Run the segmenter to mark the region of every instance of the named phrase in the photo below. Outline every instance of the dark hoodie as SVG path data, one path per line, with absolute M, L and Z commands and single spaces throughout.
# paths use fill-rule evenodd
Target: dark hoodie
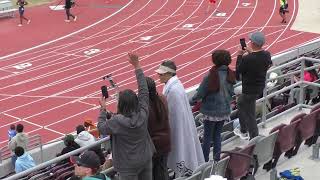
M 133 114 L 131 118 L 126 117 L 120 114 L 114 115 L 111 119 L 106 121 L 107 117 L 107 113 L 105 111 L 101 111 L 98 120 L 98 127 L 100 134 L 105 135 L 112 134 L 112 141 L 113 165 L 116 171 L 122 173 L 136 173 L 148 162 L 152 160 L 153 153 L 155 152 L 155 148 L 153 144 L 150 136 L 148 132 L 148 114 L 149 94 L 147 85 L 145 77 L 142 70 L 140 69 L 135 71 L 137 79 L 139 91 L 138 90 L 139 107 L 138 112 Z

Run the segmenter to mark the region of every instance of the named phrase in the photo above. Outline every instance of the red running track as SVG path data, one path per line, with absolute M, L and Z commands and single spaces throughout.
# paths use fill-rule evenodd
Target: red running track
M 90 6 L 82 6 L 82 13 L 78 9 L 79 21 L 71 24 L 60 22 L 63 17 L 62 11 L 57 26 L 46 25 L 52 21 L 57 21 L 58 16 L 47 18 L 40 16 L 33 17 L 32 24 L 19 29 L 12 22 L 7 34 L 8 42 L 17 36 L 17 31 L 23 34 L 18 33 L 19 38 L 7 44 L 1 44 L 0 71 L 0 120 L 0 144 L 6 142 L 8 126 L 13 123 L 23 123 L 30 134 L 41 134 L 46 143 L 74 131 L 76 125 L 81 124 L 85 118 L 89 117 L 95 120 L 98 114 L 98 99 L 100 95 L 100 86 L 104 84 L 101 77 L 111 73 L 121 89 L 128 88 L 137 89 L 132 68 L 128 65 L 126 55 L 128 51 L 133 51 L 141 55 L 141 62 L 146 75 L 158 79 L 154 71 L 163 59 L 173 59 L 178 65 L 178 75 L 184 84 L 186 88 L 199 83 L 203 75 L 210 66 L 210 53 L 215 49 L 226 49 L 230 51 L 234 59 L 239 43 L 239 38 L 246 37 L 251 32 L 259 30 L 266 34 L 267 42 L 265 48 L 275 54 L 319 37 L 315 34 L 290 30 L 298 9 L 298 0 L 292 0 L 288 24 L 280 24 L 278 0 L 263 1 L 259 0 L 238 0 L 230 1 L 224 0 L 218 1 L 216 9 L 206 14 L 208 0 L 128 0 L 124 1 L 113 0 L 112 4 L 121 5 L 119 8 L 101 12 Z M 114 101 L 110 99 L 108 108 L 114 110 Z M 33 8 L 26 11 L 31 15 L 39 9 Z M 51 36 L 47 36 L 47 32 L 55 29 Z M 91 51 L 98 48 L 99 52 Z M 159 85 L 159 91 L 163 86 Z

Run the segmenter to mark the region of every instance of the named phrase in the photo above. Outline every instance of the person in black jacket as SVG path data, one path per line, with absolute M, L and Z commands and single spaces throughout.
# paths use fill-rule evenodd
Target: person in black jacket
M 265 42 L 265 35 L 261 32 L 255 32 L 249 35 L 249 39 L 251 40 L 250 47 L 245 48 L 245 50 L 241 49 L 238 51 L 238 55 L 236 64 L 236 68 L 237 74 L 241 75 L 242 81 L 242 93 L 238 100 L 238 107 L 239 119 L 241 128 L 233 130 L 235 134 L 240 136 L 240 138 L 244 139 L 248 139 L 248 132 L 251 139 L 259 134 L 257 125 L 255 111 L 256 105 L 255 100 L 262 95 L 265 87 L 266 75 L 267 71 L 271 66 L 272 64 L 270 52 L 266 51 L 262 48 Z
M 65 0 L 65 7 L 67 18 L 65 21 L 66 22 L 70 22 L 70 15 L 73 19 L 73 21 L 76 21 L 77 20 L 77 16 L 75 16 L 72 14 L 71 14 L 70 10 L 73 4 L 71 0 Z
M 66 147 L 65 146 L 61 152 L 57 154 L 57 156 L 61 156 L 62 155 L 73 151 L 81 147 L 74 141 L 74 136 L 70 134 L 69 134 L 65 136 L 63 140 Z M 62 161 L 61 164 L 68 162 L 69 159 L 66 159 Z

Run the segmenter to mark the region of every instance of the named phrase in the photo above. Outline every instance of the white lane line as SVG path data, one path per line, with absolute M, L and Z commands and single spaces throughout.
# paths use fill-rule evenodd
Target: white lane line
M 176 13 L 179 8 L 175 11 Z M 167 19 L 170 18 L 169 16 Z M 164 6 L 163 4 L 162 8 Z M 91 67 L 90 71 L 92 69 Z M 37 90 L 39 90 L 38 88 Z M 181 7 L 181 6 L 180 5 L 180 7 Z M 159 8 L 159 10 L 160 10 L 160 9 Z M 156 12 L 155 11 L 155 13 L 156 13 Z M 141 22 L 140 21 L 140 23 L 141 23 Z M 94 68 L 95 68 L 95 67 L 94 66 Z M 37 78 L 38 78 L 38 77 L 37 76 Z
M 46 52 L 48 54 L 50 52 L 54 50 L 54 49 L 67 47 L 67 46 L 75 44 L 76 43 L 68 43 L 66 44 L 58 45 L 51 47 L 47 47 L 49 48 L 39 50 L 26 53 L 25 53 L 22 55 L 17 56 L 12 58 L 11 60 L 15 59 L 16 58 L 20 58 L 26 56 L 31 56 L 31 55 L 40 53 L 40 56 L 45 54 L 43 52 Z M 14 62 L 17 64 L 24 62 L 27 59 L 22 59 L 21 58 L 22 62 Z M 4 61 L 0 61 L 0 63 L 2 62 Z M 48 52 L 45 51 L 50 51 Z M 35 57 L 34 55 L 33 58 Z
M 11 96 L 18 97 L 35 98 L 40 98 L 49 97 L 53 99 L 79 99 L 84 97 L 82 96 L 48 96 L 32 95 L 22 95 L 6 94 L 0 94 L 0 96 L 4 96 L 11 97 Z M 87 97 L 85 98 L 92 99 L 99 99 L 99 97 Z
M 279 43 L 283 41 L 285 41 L 292 38 L 300 35 L 305 33 L 306 32 L 302 32 L 295 34 L 282 39 L 276 42 Z
M 45 127 L 40 125 L 39 124 L 28 121 L 24 118 L 23 117 L 22 122 L 25 122 L 38 127 L 41 128 Z
M 65 135 L 65 133 L 62 133 L 58 131 L 45 127 L 43 129 L 56 133 L 60 135 Z
M 91 106 L 95 107 L 98 106 L 97 104 L 93 104 L 85 102 L 78 100 L 80 101 L 75 101 L 77 102 L 85 104 Z
M 68 57 L 60 57 L 58 53 L 60 52 L 51 51 L 53 52 L 51 52 L 47 54 L 46 55 L 42 54 L 38 56 L 35 56 L 26 60 L 3 67 L 5 69 L 11 69 L 14 65 L 18 65 L 22 63 L 29 63 L 36 64 L 42 62 L 43 63 L 35 67 L 27 69 L 28 70 L 21 71 L 19 72 L 24 73 L 31 72 L 35 70 L 38 70 L 39 67 L 44 67 L 42 66 L 48 67 L 52 66 L 50 65 L 55 65 L 54 62 L 58 61 L 59 63 L 63 62 L 67 62 L 70 60 L 68 59 L 64 61 L 61 61 L 61 59 L 66 58 Z M 64 52 L 67 53 L 71 53 L 76 50 L 82 51 L 86 49 L 92 47 L 90 46 L 86 46 L 84 47 L 80 47 L 76 49 L 70 51 Z M 15 76 L 4 76 L 6 77 L 1 77 L 0 80 L 9 78 Z M 54 58 L 54 59 L 50 61 L 47 59 L 52 59 L 50 58 Z M 59 59 L 55 58 L 53 57 L 59 57 Z M 44 60 L 45 62 L 44 64 L 43 62 Z M 50 54 L 52 55 L 47 55 Z M 39 60 L 40 62 L 38 62 Z M 49 64 L 50 66 L 48 66 Z
M 81 86 L 81 85 L 78 85 L 78 86 L 71 88 L 68 89 L 54 94 L 52 95 L 59 95 L 64 93 L 69 92 L 75 89 L 77 89 L 77 87 Z M 35 101 L 33 101 L 24 105 L 22 105 L 18 107 L 13 108 L 5 111 L 6 112 L 10 111 L 14 109 L 16 109 L 20 107 L 34 103 L 45 99 L 47 98 L 43 98 Z M 91 80 L 85 83 L 84 84 L 87 84 L 91 82 L 97 80 L 95 79 L 93 80 Z M 179 10 L 182 6 L 183 4 L 173 13 L 173 14 Z M 0 101 L 1 101 L 9 99 L 10 98 L 6 98 L 1 100 Z M 44 85 L 46 86 L 41 86 L 44 87 L 48 87 L 48 85 Z M 25 91 L 24 93 L 20 93 L 19 95 L 26 93 Z M 89 71 L 93 68 L 88 69 L 90 70 L 86 70 Z M 155 14 L 157 12 L 156 10 Z M 57 84 L 56 81 L 55 84 Z M 82 86 L 84 85 L 82 83 Z M 162 8 L 164 5 L 161 7 Z M 90 72 L 93 73 L 95 72 Z M 29 92 L 31 91 L 30 89 Z M 142 23 L 141 21 L 140 23 Z M 60 79 L 59 81 L 61 81 Z
M 88 29 L 96 25 L 101 23 L 119 13 L 120 12 L 132 3 L 135 0 L 129 0 L 131 1 L 119 9 L 115 12 L 108 16 L 90 25 L 77 31 L 71 33 L 67 35 L 56 39 L 39 45 L 34 47 L 30 48 L 14 53 L 0 57 L 0 60 L 3 60 L 7 58 L 12 57 L 16 55 L 18 55 L 32 50 L 35 49 L 48 45 L 61 40 L 79 33 Z
M 148 17 L 140 22 L 136 24 L 127 30 L 132 29 L 148 19 L 149 18 L 153 16 L 153 14 L 155 14 L 159 11 L 161 10 L 168 1 L 166 1 L 166 3 L 165 3 L 156 11 Z M 112 38 L 119 36 L 121 34 L 123 34 L 127 31 L 121 31 L 121 33 L 114 36 L 104 41 L 100 41 L 100 42 L 94 45 L 91 46 L 93 46 L 103 43 L 107 41 Z M 148 3 L 147 3 L 141 8 L 133 14 L 125 19 L 125 20 L 139 12 L 140 11 L 149 4 L 151 0 L 149 0 Z M 123 19 L 122 21 L 106 29 L 99 32 L 100 33 L 96 33 L 94 34 L 98 34 L 109 29 L 114 26 L 118 25 L 119 24 L 123 21 L 124 21 Z M 90 35 L 89 39 L 91 37 Z M 166 18 L 167 19 L 170 17 Z M 79 40 L 78 42 L 80 42 Z
M 4 112 L 2 114 L 6 115 L 7 116 L 11 117 L 19 121 L 23 120 L 22 119 L 18 117 L 8 114 Z

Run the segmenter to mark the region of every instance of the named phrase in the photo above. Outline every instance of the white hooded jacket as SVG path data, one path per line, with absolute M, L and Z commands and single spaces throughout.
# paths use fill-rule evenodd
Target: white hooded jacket
M 76 143 L 81 147 L 87 146 L 94 143 L 95 141 L 95 140 L 94 136 L 87 131 L 82 131 L 82 132 L 78 134 L 76 139 L 75 140 Z

